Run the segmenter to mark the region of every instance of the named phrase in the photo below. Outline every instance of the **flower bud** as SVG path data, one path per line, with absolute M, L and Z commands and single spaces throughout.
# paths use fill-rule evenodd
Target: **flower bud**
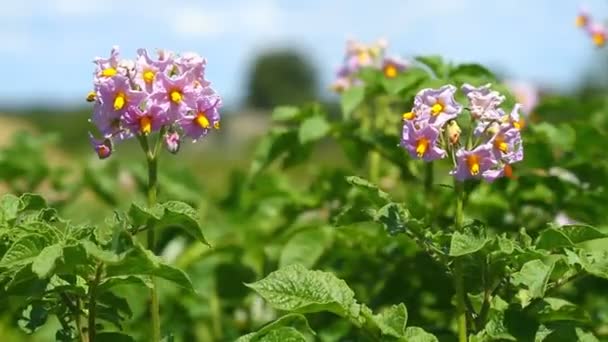
M 90 142 L 93 148 L 96 152 L 99 158 L 100 159 L 104 159 L 109 158 L 113 151 L 113 145 L 111 139 L 107 138 L 103 139 L 104 140 L 96 139 L 95 139 L 93 135 L 89 133 Z
M 164 143 L 166 148 L 170 153 L 174 154 L 178 153 L 178 152 L 180 148 L 180 137 L 178 133 L 174 131 L 170 132 L 167 132 L 164 137 Z
M 452 120 L 448 122 L 446 130 L 451 145 L 452 144 L 453 145 L 457 143 L 459 139 L 461 132 L 461 130 L 459 126 L 456 121 Z
M 87 94 L 86 101 L 88 102 L 92 102 L 96 101 L 97 95 L 95 91 L 91 91 Z

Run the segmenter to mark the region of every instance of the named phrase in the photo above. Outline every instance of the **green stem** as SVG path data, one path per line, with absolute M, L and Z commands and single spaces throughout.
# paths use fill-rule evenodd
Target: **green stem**
M 467 331 L 466 306 L 465 301 L 466 292 L 464 286 L 464 276 L 462 263 L 460 259 L 455 259 L 454 278 L 455 284 L 457 317 L 458 337 L 458 342 L 468 342 Z M 463 183 L 459 182 L 455 180 L 455 184 L 454 184 L 457 197 L 456 200 L 455 225 L 455 230 L 457 231 L 462 230 L 464 214 L 463 210 L 464 208 L 464 192 Z
M 428 222 L 430 222 L 434 217 L 434 207 L 435 209 L 434 197 L 432 191 L 434 180 L 434 163 L 430 162 L 425 163 L 425 175 L 424 182 L 425 200 L 427 204 Z
M 164 129 L 162 129 L 160 133 L 156 144 L 153 151 L 151 150 L 148 141 L 147 136 L 139 136 L 140 143 L 146 155 L 148 171 L 147 202 L 148 207 L 151 208 L 157 203 L 157 171 L 158 167 L 157 158 L 157 154 L 160 142 L 163 138 Z M 159 342 L 161 337 L 160 324 L 160 312 L 157 285 L 155 278 L 152 275 L 151 280 L 152 285 L 150 291 L 150 308 L 152 331 L 152 342 Z M 147 245 L 148 249 L 155 253 L 155 234 L 154 227 L 148 227 L 147 232 Z
M 97 287 L 101 279 L 102 271 L 103 269 L 102 264 L 98 264 L 96 268 L 96 272 L 95 277 L 91 282 L 89 286 L 88 321 L 88 342 L 95 342 L 96 334 L 96 311 L 97 291 Z

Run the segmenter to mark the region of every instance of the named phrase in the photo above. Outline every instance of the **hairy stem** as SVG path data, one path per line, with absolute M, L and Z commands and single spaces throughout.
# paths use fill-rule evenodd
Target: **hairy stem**
M 461 260 L 457 259 L 455 261 L 454 273 L 455 289 L 456 294 L 458 338 L 458 342 L 468 342 L 467 331 L 466 305 L 465 300 L 466 292 L 464 286 L 464 279 L 463 268 Z M 463 184 L 455 180 L 456 201 L 455 226 L 456 231 L 461 230 L 463 225 L 464 193 Z
M 147 136 L 139 136 L 140 143 L 146 155 L 147 166 L 148 170 L 147 201 L 148 208 L 152 208 L 156 204 L 157 198 L 157 176 L 158 170 L 157 153 L 159 149 L 159 146 L 164 134 L 164 127 L 160 133 L 154 149 L 151 149 L 149 145 Z M 157 284 L 155 279 L 152 275 L 151 280 L 152 285 L 150 291 L 150 310 L 152 330 L 152 342 L 159 342 L 161 337 L 160 326 L 160 310 L 158 297 Z M 147 246 L 150 251 L 155 252 L 155 234 L 154 227 L 148 227 L 147 232 Z
M 97 291 L 97 287 L 101 279 L 103 269 L 102 264 L 98 264 L 96 268 L 96 272 L 95 277 L 91 282 L 89 286 L 88 321 L 88 342 L 94 342 L 96 337 L 96 311 Z

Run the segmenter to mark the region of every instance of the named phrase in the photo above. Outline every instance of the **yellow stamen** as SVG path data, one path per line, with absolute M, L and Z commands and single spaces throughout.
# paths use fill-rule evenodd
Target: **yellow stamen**
M 214 124 L 214 128 L 218 130 L 220 129 L 220 122 L 218 121 L 217 120 Z
M 520 130 L 525 126 L 525 121 L 522 117 L 521 119 L 517 121 L 513 121 L 512 124 L 515 129 Z
M 121 110 L 124 106 L 126 102 L 126 96 L 123 92 L 119 92 L 116 96 L 115 100 L 114 101 L 114 110 L 119 111 L 117 110 Z
M 153 82 L 155 76 L 155 72 L 151 70 L 146 70 L 143 74 L 143 78 L 145 83 L 150 84 Z
M 210 123 L 206 116 L 204 112 L 199 112 L 196 118 L 195 117 L 195 122 L 202 128 L 206 129 L 210 127 Z
M 586 26 L 588 21 L 587 16 L 582 15 L 578 15 L 575 22 L 577 27 L 582 27 Z
M 504 136 L 500 135 L 494 141 L 494 147 L 504 153 L 507 153 L 508 148 L 508 144 L 504 141 Z
M 442 103 L 438 102 L 431 107 L 431 111 L 432 115 L 436 116 L 437 115 L 443 111 L 444 107 Z
M 146 116 L 141 117 L 139 122 L 140 126 L 140 132 L 145 135 L 149 134 L 151 132 L 152 126 L 151 128 L 152 122 L 152 121 L 151 117 L 146 115 Z
M 105 77 L 112 77 L 116 75 L 117 74 L 117 70 L 115 68 L 111 67 L 110 68 L 104 69 L 101 73 L 102 76 Z
M 466 160 L 471 175 L 475 176 L 480 173 L 479 172 L 480 169 L 479 160 L 478 156 L 473 154 L 467 157 Z
M 93 102 L 95 101 L 97 96 L 96 97 L 96 93 L 95 91 L 91 91 L 87 94 L 86 101 L 89 102 Z
M 363 51 L 358 53 L 358 60 L 360 64 L 367 64 L 370 60 L 370 56 L 367 52 Z
M 421 139 L 417 141 L 416 152 L 418 157 L 420 158 L 424 157 L 423 156 L 426 152 L 428 148 L 429 143 L 428 139 L 424 138 Z
M 393 65 L 391 63 L 384 68 L 384 73 L 387 78 L 394 78 L 397 76 L 398 72 L 397 68 Z
M 409 112 L 403 113 L 402 118 L 403 116 L 403 120 L 410 120 L 414 119 L 416 115 L 415 114 L 415 113 L 411 111 Z
M 601 47 L 604 46 L 606 42 L 606 38 L 604 34 L 600 33 L 594 33 L 592 36 L 592 40 L 595 46 Z
M 178 90 L 174 90 L 170 92 L 170 98 L 172 102 L 177 103 L 181 102 L 182 100 L 182 94 Z

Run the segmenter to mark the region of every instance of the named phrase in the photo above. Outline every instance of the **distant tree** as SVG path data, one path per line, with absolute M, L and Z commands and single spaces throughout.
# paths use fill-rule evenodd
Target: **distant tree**
M 284 49 L 286 50 L 273 50 L 260 54 L 254 61 L 249 71 L 247 90 L 247 104 L 253 107 L 263 109 L 269 109 L 275 106 L 291 104 L 296 105 L 315 99 L 317 94 L 317 83 L 316 70 L 306 58 L 294 50 Z

